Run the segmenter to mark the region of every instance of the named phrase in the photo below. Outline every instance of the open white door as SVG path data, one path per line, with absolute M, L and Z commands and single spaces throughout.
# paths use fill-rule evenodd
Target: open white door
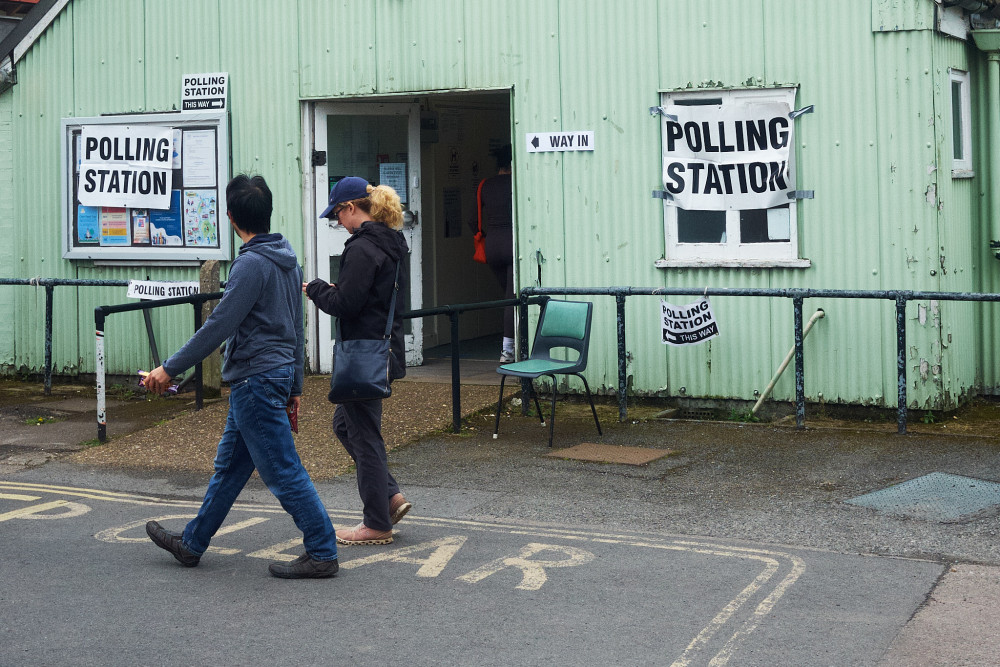
M 335 284 L 345 242 L 351 235 L 335 222 L 319 218 L 319 214 L 326 208 L 330 189 L 337 180 L 346 176 L 361 176 L 373 184 L 390 185 L 399 192 L 407 219 L 403 231 L 411 253 L 400 272 L 408 273 L 409 293 L 398 295 L 404 300 L 404 310 L 422 308 L 421 236 L 419 224 L 420 200 L 420 165 L 419 104 L 339 103 L 316 103 L 314 115 L 315 158 L 314 176 L 316 235 L 316 277 Z M 317 322 L 318 354 L 320 372 L 329 373 L 332 369 L 333 319 L 320 312 Z M 422 323 L 420 319 L 404 321 L 407 366 L 421 365 L 423 361 Z

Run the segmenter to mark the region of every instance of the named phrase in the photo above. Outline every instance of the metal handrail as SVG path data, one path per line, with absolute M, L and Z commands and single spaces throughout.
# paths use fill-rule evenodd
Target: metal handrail
M 460 367 L 460 344 L 458 316 L 466 312 L 511 306 L 518 306 L 522 304 L 522 299 L 518 298 L 464 304 L 448 305 L 404 312 L 402 317 L 406 319 L 442 315 L 448 315 L 450 320 L 451 344 L 452 411 L 453 427 L 453 433 L 459 433 L 461 429 L 461 409 L 460 386 L 461 382 Z M 530 304 L 544 303 L 549 297 L 529 297 L 524 300 L 524 307 Z M 527 349 L 522 343 L 521 350 Z
M 106 316 L 111 314 L 139 310 L 145 310 L 183 304 L 193 304 L 195 317 L 195 332 L 202 326 L 201 306 L 204 302 L 221 298 L 222 292 L 191 295 L 153 301 L 144 301 L 124 304 L 98 306 L 95 310 L 95 320 L 97 359 L 96 379 L 97 385 L 97 411 L 98 441 L 105 442 L 107 438 L 106 404 L 105 393 L 104 334 Z M 461 426 L 460 365 L 460 348 L 458 316 L 464 312 L 519 305 L 521 299 L 509 299 L 468 304 L 448 305 L 439 307 L 407 311 L 401 316 L 405 319 L 442 315 L 448 315 L 451 320 L 453 431 L 459 433 Z M 195 364 L 195 388 L 197 409 L 202 409 L 202 363 Z M 526 303 L 543 303 L 549 297 L 527 298 Z
M 1000 302 L 1000 293 L 938 292 L 899 290 L 851 290 L 747 288 L 697 288 L 675 287 L 649 288 L 624 287 L 588 288 L 557 288 L 525 287 L 518 293 L 522 299 L 540 295 L 557 296 L 615 296 L 617 305 L 618 351 L 618 384 L 619 420 L 624 421 L 627 417 L 627 387 L 625 345 L 625 299 L 630 296 L 664 296 L 668 295 L 713 296 L 739 296 L 791 298 L 793 302 L 793 325 L 795 345 L 796 423 L 798 429 L 804 429 L 805 407 L 802 301 L 808 298 L 848 298 L 893 300 L 896 308 L 897 354 L 897 432 L 906 434 L 907 406 L 905 351 L 906 340 L 905 309 L 907 301 L 922 300 L 989 302 Z M 521 305 L 522 323 L 526 328 L 527 304 Z
M 46 396 L 51 394 L 52 378 L 52 337 L 54 288 L 58 286 L 127 286 L 129 281 L 121 280 L 63 279 L 45 278 L 20 279 L 0 278 L 0 285 L 14 285 L 44 287 L 46 296 L 45 310 L 44 345 L 44 371 L 43 392 Z
M 191 303 L 194 307 L 194 328 L 197 332 L 202 324 L 202 305 L 208 301 L 221 299 L 223 292 L 197 294 L 152 301 L 142 301 L 124 304 L 99 306 L 95 308 L 97 409 L 98 440 L 105 443 L 107 439 L 105 377 L 104 331 L 106 317 L 110 314 L 172 306 Z M 202 362 L 200 360 L 195 366 L 195 393 L 196 407 L 199 411 L 203 406 Z

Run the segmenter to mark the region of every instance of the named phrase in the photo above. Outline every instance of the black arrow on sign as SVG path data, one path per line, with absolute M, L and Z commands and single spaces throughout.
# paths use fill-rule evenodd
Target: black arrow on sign
M 536 136 L 534 136 L 530 143 L 534 148 L 538 149 L 539 147 L 539 139 L 536 134 Z

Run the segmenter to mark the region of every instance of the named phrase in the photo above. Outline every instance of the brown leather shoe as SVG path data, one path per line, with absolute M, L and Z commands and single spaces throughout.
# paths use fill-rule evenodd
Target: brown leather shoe
M 156 520 L 147 522 L 146 527 L 147 534 L 155 544 L 173 555 L 177 561 L 186 567 L 196 567 L 200 560 L 200 556 L 192 552 L 183 544 L 182 535 L 164 529 Z
M 392 531 L 377 531 L 367 527 L 363 522 L 354 527 L 337 532 L 337 543 L 344 545 L 382 545 L 392 543 L 393 539 Z
M 412 503 L 408 502 L 400 492 L 390 498 L 390 505 L 389 507 L 391 523 L 395 525 L 409 512 L 412 507 Z

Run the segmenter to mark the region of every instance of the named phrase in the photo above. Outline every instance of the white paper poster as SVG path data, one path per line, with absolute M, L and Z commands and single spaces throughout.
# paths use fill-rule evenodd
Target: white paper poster
M 391 187 L 396 191 L 400 198 L 401 203 L 405 204 L 407 200 L 406 175 L 406 163 L 403 162 L 393 163 L 384 162 L 379 165 L 379 184 Z
M 183 137 L 182 157 L 184 188 L 216 188 L 216 174 L 217 170 L 216 157 L 215 132 L 211 130 L 193 130 L 184 132 Z
M 165 209 L 169 207 L 172 175 L 171 167 L 173 130 L 168 127 L 140 125 L 93 125 L 83 127 L 81 133 L 82 154 L 80 167 L 78 193 L 79 203 L 88 206 L 127 207 Z
M 697 106 L 677 105 L 666 106 L 663 118 L 663 181 L 665 190 L 673 198 L 666 200 L 685 210 L 728 210 L 764 209 L 789 204 L 788 194 L 795 190 L 795 175 L 790 166 L 790 147 L 794 145 L 793 122 L 788 116 L 791 110 L 786 102 L 752 103 L 742 104 Z

